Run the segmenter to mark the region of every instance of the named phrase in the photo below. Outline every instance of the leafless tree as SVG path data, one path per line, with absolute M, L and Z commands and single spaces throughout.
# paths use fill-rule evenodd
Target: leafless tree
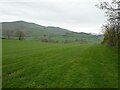
M 18 40 L 23 40 L 25 38 L 25 34 L 22 30 L 18 30 L 17 32 L 16 30 L 16 35 L 18 38 Z
M 3 32 L 5 36 L 7 36 L 8 39 L 10 39 L 13 34 L 13 30 L 4 30 L 4 32 Z

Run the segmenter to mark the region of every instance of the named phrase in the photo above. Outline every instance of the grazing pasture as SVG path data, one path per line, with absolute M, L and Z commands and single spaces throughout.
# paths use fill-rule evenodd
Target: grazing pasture
M 117 62 L 118 58 L 117 50 L 114 48 L 108 47 L 98 44 L 83 44 L 71 43 L 67 44 L 61 43 L 46 43 L 35 41 L 29 41 L 7 40 L 3 40 L 2 66 L 3 72 L 3 88 L 57 88 L 55 87 L 62 88 L 117 88 L 118 86 L 118 73 L 117 69 L 118 65 L 117 66 L 118 60 Z

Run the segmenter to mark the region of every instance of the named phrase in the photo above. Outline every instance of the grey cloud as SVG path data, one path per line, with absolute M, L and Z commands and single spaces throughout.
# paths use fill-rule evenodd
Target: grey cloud
M 104 16 L 103 12 L 96 8 L 95 5 L 96 4 L 98 3 L 98 0 L 34 0 L 36 1 L 29 0 L 32 2 L 25 2 L 23 0 L 19 0 L 24 2 L 19 2 L 14 0 L 13 1 L 15 2 L 10 2 L 6 0 L 6 2 L 1 2 L 0 5 L 0 14 L 2 18 L 3 15 L 4 19 L 7 15 L 7 18 L 9 18 L 9 16 L 15 17 L 19 19 L 19 18 L 23 18 L 23 20 L 32 21 L 35 23 L 40 23 L 41 25 L 43 21 L 44 23 L 42 24 L 45 24 L 49 26 L 49 23 L 52 23 L 52 25 L 57 25 L 62 27 L 69 28 L 70 29 L 69 27 L 67 27 L 67 24 L 69 24 L 71 25 L 71 30 L 73 28 L 75 28 L 77 26 L 88 25 L 88 28 L 90 27 L 90 28 L 94 26 L 99 25 L 97 24 L 101 25 L 106 19 Z M 84 30 L 85 32 L 89 32 L 89 29 L 87 30 L 88 31 Z M 0 20 L 4 21 L 5 19 L 3 20 L 1 17 L 0 19 Z M 91 28 L 90 30 L 91 33 Z M 91 25 L 91 27 L 89 26 Z M 83 28 L 82 26 L 81 28 Z M 94 32 L 93 30 L 92 32 Z M 39 2 L 36 2 L 37 1 Z

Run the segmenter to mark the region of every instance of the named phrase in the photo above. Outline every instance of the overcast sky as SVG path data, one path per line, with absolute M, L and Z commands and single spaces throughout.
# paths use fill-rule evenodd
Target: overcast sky
M 26 2 L 25 0 L 0 0 L 0 22 L 13 21 L 21 20 L 29 22 L 33 22 L 41 25 L 48 26 L 54 26 L 63 28 L 68 29 L 72 31 L 81 32 L 93 33 L 97 33 L 97 34 L 101 32 L 100 27 L 105 23 L 106 19 L 103 11 L 102 11 L 95 7 L 96 6 L 94 5 L 99 3 L 99 0 L 27 0 L 30 2 Z

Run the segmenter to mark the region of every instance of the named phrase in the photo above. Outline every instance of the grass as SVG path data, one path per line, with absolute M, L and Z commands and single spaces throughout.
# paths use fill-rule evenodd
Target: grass
M 3 43 L 3 88 L 56 88 L 54 87 L 63 88 L 117 88 L 118 86 L 118 75 L 117 66 L 118 68 L 117 61 L 117 52 L 118 51 L 113 48 L 107 47 L 102 45 L 84 44 L 62 44 L 44 43 L 32 41 L 26 41 L 8 40 L 4 40 Z

